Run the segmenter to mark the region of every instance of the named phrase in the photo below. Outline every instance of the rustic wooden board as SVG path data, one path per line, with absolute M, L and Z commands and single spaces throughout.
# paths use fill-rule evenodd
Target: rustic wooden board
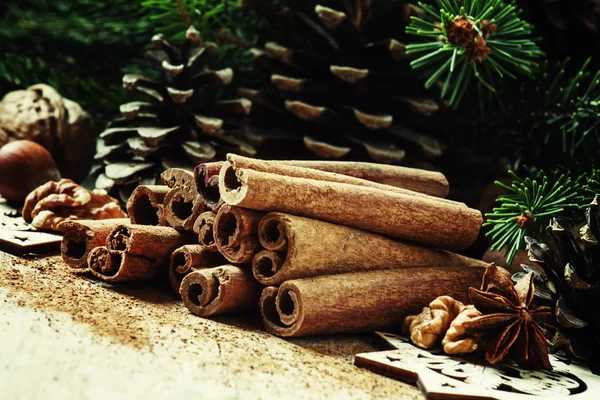
M 283 340 L 265 332 L 259 314 L 240 313 L 209 319 L 193 316 L 181 303 L 168 284 L 153 283 L 118 285 L 106 284 L 75 273 L 56 255 L 39 258 L 22 258 L 0 252 L 0 399 L 5 400 L 71 400 L 109 398 L 113 400 L 213 399 L 236 400 L 256 399 L 269 400 L 298 399 L 337 400 L 422 400 L 423 396 L 416 387 L 378 375 L 352 365 L 354 354 L 378 350 L 365 335 L 334 335 Z
M 449 356 L 440 351 L 429 351 L 414 346 L 407 337 L 377 332 L 375 339 L 386 347 L 395 349 L 379 352 L 358 354 L 355 358 L 355 365 L 369 369 L 380 374 L 417 385 L 429 399 L 488 399 L 509 400 L 530 399 L 535 397 L 544 398 L 557 398 L 588 399 L 595 394 L 600 393 L 600 377 L 593 375 L 587 367 L 551 354 L 552 371 L 531 371 L 522 369 L 510 361 L 493 366 L 471 359 Z

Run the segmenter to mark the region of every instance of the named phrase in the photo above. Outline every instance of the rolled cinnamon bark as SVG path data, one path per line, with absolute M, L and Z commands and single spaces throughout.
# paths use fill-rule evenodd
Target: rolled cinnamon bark
M 129 220 L 125 218 L 118 219 L 96 220 L 75 220 L 62 222 L 58 227 L 60 231 L 65 232 L 61 244 L 61 255 L 64 262 L 70 267 L 80 269 L 86 269 L 88 266 L 88 258 L 89 254 L 92 249 L 105 244 L 107 237 L 110 233 L 117 225 L 128 224 Z
M 221 196 L 226 203 L 235 206 L 264 211 L 276 211 L 313 218 L 348 226 L 449 250 L 461 250 L 470 246 L 476 240 L 482 221 L 481 213 L 477 210 L 431 198 L 415 197 L 383 190 L 347 184 L 284 176 L 246 169 L 233 170 L 228 163 L 220 170 L 219 183 Z
M 190 190 L 183 187 L 175 187 L 169 191 L 165 198 L 164 211 L 164 217 L 168 225 L 180 230 L 192 231 L 195 222 L 198 217 L 204 210 L 204 204 L 201 197 L 197 194 L 195 190 Z
M 166 264 L 173 251 L 182 246 L 188 244 L 196 243 L 196 237 L 192 234 L 178 231 L 171 227 L 161 227 L 141 225 L 118 225 L 109 235 L 106 240 L 106 246 L 109 250 L 122 251 L 129 255 L 142 257 L 154 260 L 156 260 L 161 267 Z
M 180 294 L 186 308 L 194 314 L 203 317 L 250 309 L 256 307 L 261 294 L 261 286 L 254 280 L 249 269 L 231 265 L 224 265 L 219 267 L 194 271 L 184 277 L 180 287 Z
M 199 217 L 197 218 L 193 228 L 194 233 L 198 235 L 198 241 L 201 245 L 205 246 L 208 250 L 214 252 L 219 252 L 214 238 L 214 223 L 216 218 L 216 214 L 212 211 L 208 211 L 199 215 Z
M 194 173 L 190 171 L 179 168 L 170 168 L 161 173 L 161 179 L 166 186 L 171 189 L 174 188 L 181 188 L 187 190 L 191 192 L 195 192 L 195 186 Z
M 194 168 L 194 174 L 195 182 L 197 191 L 202 197 L 206 209 L 216 211 L 223 203 L 220 197 L 218 185 L 218 178 L 220 170 L 224 162 L 211 162 L 200 164 Z
M 163 202 L 169 190 L 168 186 L 160 185 L 139 185 L 132 193 L 127 202 L 127 210 L 132 224 L 151 225 L 165 225 Z
M 408 268 L 340 274 L 293 280 L 285 282 L 278 288 L 268 287 L 264 289 L 259 304 L 265 328 L 271 333 L 283 337 L 340 333 L 363 332 L 377 330 L 398 331 L 404 318 L 408 315 L 419 313 L 433 299 L 442 295 L 449 295 L 460 301 L 468 300 L 468 287 L 479 287 L 485 269 L 477 267 L 472 268 L 444 266 L 445 267 Z
M 209 251 L 205 246 L 199 245 L 184 245 L 173 252 L 170 258 L 169 277 L 171 283 L 174 290 L 178 293 L 183 278 L 188 274 L 193 271 L 201 269 L 210 268 L 226 264 L 226 260 L 220 253 Z
M 127 254 L 121 251 L 110 250 L 103 246 L 92 249 L 89 255 L 88 262 L 92 274 L 103 281 L 114 282 L 149 280 L 153 279 L 160 275 L 162 270 L 156 260 L 153 260 L 143 257 Z
M 260 223 L 258 232 L 260 244 L 266 249 L 256 254 L 252 263 L 253 276 L 263 285 L 278 285 L 287 280 L 342 273 L 409 267 L 450 266 L 475 266 L 486 267 L 488 263 L 446 251 L 429 248 L 423 246 L 396 241 L 383 236 L 336 224 L 276 212 L 265 215 Z
M 288 164 L 284 162 L 260 160 L 241 156 L 233 154 L 227 154 L 227 161 L 231 164 L 230 168 L 234 170 L 241 169 L 251 169 L 255 171 L 263 172 L 292 177 L 320 180 L 324 181 L 351 184 L 359 186 L 369 187 L 419 197 L 431 198 L 432 196 L 404 188 L 375 182 L 355 177 L 332 172 L 323 171 L 318 169 Z M 449 202 L 456 204 L 464 205 L 463 203 L 459 203 L 439 197 L 435 197 L 436 200 Z
M 332 172 L 353 177 L 402 188 L 438 197 L 446 197 L 449 191 L 449 185 L 447 180 L 443 174 L 439 172 L 411 168 L 391 165 L 360 162 L 315 160 L 313 161 L 267 161 L 274 163 L 280 163 L 283 165 L 290 165 L 315 169 L 328 172 Z
M 233 263 L 238 264 L 249 263 L 257 252 L 260 250 L 260 244 L 258 238 L 258 225 L 264 213 L 238 207 L 234 207 L 226 204 L 221 207 L 218 212 L 213 226 L 215 242 L 220 253 L 228 260 Z

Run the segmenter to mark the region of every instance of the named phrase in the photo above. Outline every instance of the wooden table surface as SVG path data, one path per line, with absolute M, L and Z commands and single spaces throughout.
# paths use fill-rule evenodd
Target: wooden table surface
M 146 284 L 109 285 L 74 273 L 63 264 L 59 256 L 40 258 L 22 258 L 0 252 L 0 385 L 3 399 L 162 399 L 166 398 L 189 399 L 283 399 L 423 399 L 419 390 L 412 386 L 380 376 L 352 365 L 354 353 L 379 350 L 371 345 L 369 336 L 326 336 L 286 340 L 272 336 L 264 331 L 259 316 L 251 315 L 202 319 L 188 313 L 168 285 Z

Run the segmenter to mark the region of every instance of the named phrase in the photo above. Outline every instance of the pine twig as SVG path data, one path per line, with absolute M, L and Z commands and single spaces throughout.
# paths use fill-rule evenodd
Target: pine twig
M 437 7 L 419 1 L 419 6 L 425 11 L 423 16 L 411 16 L 411 22 L 406 29 L 407 33 L 424 39 L 422 43 L 412 43 L 407 46 L 406 54 L 414 54 L 418 57 L 410 63 L 415 70 L 423 70 L 427 80 L 424 86 L 429 87 L 443 80 L 442 98 L 447 98 L 450 104 L 456 106 L 460 101 L 470 83 L 474 81 L 493 92 L 497 85 L 496 81 L 505 77 L 516 79 L 516 74 L 530 75 L 537 66 L 536 60 L 544 54 L 531 38 L 532 26 L 518 17 L 517 10 L 512 1 L 508 3 L 503 0 L 435 0 Z
M 175 0 L 175 1 L 177 4 L 181 15 L 187 27 L 191 26 L 193 24 L 192 23 L 189 17 L 181 0 Z
M 514 179 L 510 187 L 500 182 L 495 183 L 506 190 L 508 194 L 499 196 L 496 201 L 500 205 L 491 212 L 486 214 L 487 220 L 482 226 L 492 228 L 485 234 L 493 239 L 492 251 L 497 251 L 506 246 L 505 256 L 509 265 L 512 261 L 518 250 L 524 248 L 524 237 L 529 236 L 542 241 L 543 231 L 551 218 L 573 219 L 570 212 L 579 210 L 579 205 L 582 198 L 579 192 L 581 186 L 579 181 L 573 181 L 568 173 L 563 173 L 557 170 L 549 177 L 542 171 L 523 179 L 510 170 L 509 175 Z
M 545 61 L 533 80 L 510 81 L 504 84 L 495 95 L 482 95 L 477 97 L 480 107 L 480 122 L 478 122 L 478 131 L 483 137 L 498 138 L 498 145 L 507 144 L 515 155 L 515 159 L 524 158 L 541 168 L 562 164 L 571 166 L 592 164 L 600 148 L 600 71 L 590 70 L 590 59 L 572 69 L 568 59 L 555 64 Z

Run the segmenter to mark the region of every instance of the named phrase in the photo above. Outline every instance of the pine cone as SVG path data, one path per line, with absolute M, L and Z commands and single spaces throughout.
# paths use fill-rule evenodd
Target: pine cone
M 545 49 L 549 54 L 572 57 L 578 55 L 585 57 L 599 50 L 598 41 L 600 30 L 598 23 L 600 15 L 600 0 L 520 0 L 519 4 L 524 8 L 523 18 L 532 23 L 536 28 L 536 32 L 544 37 Z
M 407 151 L 416 157 L 433 158 L 440 156 L 441 147 L 437 140 L 417 131 L 427 125 L 428 117 L 438 110 L 438 104 L 427 98 L 427 93 L 413 75 L 402 43 L 394 39 L 379 40 L 380 17 L 398 16 L 393 26 L 406 22 L 409 13 L 419 12 L 419 8 L 406 6 L 396 9 L 397 14 L 376 15 L 371 1 L 364 0 L 355 2 L 341 1 L 349 5 L 344 13 L 318 4 L 314 10 L 319 22 L 315 21 L 308 15 L 296 10 L 286 9 L 278 11 L 275 17 L 294 33 L 290 35 L 304 38 L 307 48 L 293 49 L 274 42 L 267 42 L 263 49 L 250 49 L 255 61 L 270 69 L 270 84 L 259 90 L 241 90 L 241 94 L 251 99 L 254 105 L 251 132 L 258 143 L 265 137 L 302 141 L 311 152 L 323 158 L 359 158 L 368 157 L 378 162 L 395 163 L 402 161 Z
M 600 374 L 600 312 L 598 306 L 600 302 L 600 270 L 597 266 L 600 259 L 600 249 L 597 238 L 600 238 L 600 212 L 597 196 L 586 213 L 587 223 L 581 230 L 581 240 L 584 249 L 571 233 L 570 227 L 553 220 L 547 230 L 556 251 L 547 245 L 526 236 L 527 248 L 530 260 L 540 266 L 542 270 L 522 265 L 527 272 L 534 272 L 536 281 L 535 299 L 537 303 L 552 306 L 556 329 L 547 331 L 552 351 L 562 350 L 586 362 L 594 373 Z M 513 275 L 513 280 L 521 278 L 524 272 Z
M 203 42 L 194 27 L 190 27 L 178 49 L 159 34 L 152 37 L 152 42 L 158 50 L 149 51 L 146 55 L 160 71 L 161 78 L 158 82 L 140 75 L 128 74 L 123 77 L 123 85 L 126 90 L 142 94 L 150 98 L 151 102 L 131 102 L 120 106 L 122 117 L 111 122 L 105 131 L 100 134 L 101 142 L 96 158 L 103 161 L 105 168 L 96 181 L 96 187 L 115 191 L 119 189 L 121 198 L 125 200 L 138 184 L 152 184 L 159 181 L 159 175 L 165 169 L 177 167 L 191 170 L 195 165 L 220 157 L 229 151 L 254 157 L 256 150 L 238 137 L 244 128 L 240 123 L 242 117 L 249 114 L 252 104 L 249 100 L 242 98 L 231 100 L 220 100 L 220 87 L 230 84 L 234 74 L 230 68 L 215 71 L 211 69 L 219 50 L 215 44 Z

